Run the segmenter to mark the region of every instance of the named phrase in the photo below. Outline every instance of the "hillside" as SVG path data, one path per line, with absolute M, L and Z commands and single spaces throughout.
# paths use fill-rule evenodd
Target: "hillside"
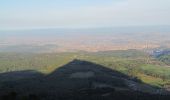
M 24 71 L 12 72 L 4 73 L 0 74 L 1 82 L 0 89 L 4 91 L 0 91 L 0 92 L 2 99 L 7 100 L 13 99 L 22 100 L 23 98 L 27 99 L 42 100 L 57 100 L 55 99 L 64 100 L 90 100 L 88 99 L 97 100 L 99 97 L 103 100 L 110 100 L 113 98 L 117 98 L 117 100 L 122 100 L 120 99 L 128 100 L 137 99 L 144 100 L 148 100 L 152 98 L 154 98 L 154 100 L 163 100 L 161 99 L 168 100 L 170 96 L 164 94 L 163 96 L 163 92 L 167 94 L 168 92 L 156 88 L 150 85 L 144 83 L 139 80 L 126 75 L 117 71 L 112 70 L 101 65 L 85 61 L 79 60 L 74 60 L 65 65 L 60 67 L 49 74 L 45 75 L 38 72 L 32 71 Z M 134 94 L 129 94 L 132 93 Z M 148 96 L 150 97 L 145 97 Z
M 38 54 L 34 53 L 1 53 L 0 56 L 0 80 L 0 86 L 2 90 L 3 88 L 2 94 L 6 95 L 12 91 L 17 92 L 19 95 L 28 97 L 27 93 L 28 94 L 35 94 L 39 96 L 43 94 L 42 92 L 46 92 L 44 94 L 48 95 L 48 93 L 55 93 L 57 92 L 71 94 L 66 97 L 70 98 L 79 95 L 83 97 L 88 94 L 92 92 L 92 96 L 96 97 L 96 91 L 97 95 L 107 95 L 105 100 L 110 100 L 109 98 L 116 95 L 111 95 L 113 92 L 120 96 L 120 99 L 122 95 L 129 96 L 125 93 L 132 93 L 135 95 L 130 95 L 133 99 L 133 96 L 137 98 L 138 96 L 149 95 L 156 97 L 160 94 L 164 95 L 168 93 L 169 89 L 170 77 L 170 67 L 165 63 L 158 59 L 148 55 L 148 54 L 141 51 L 135 50 L 119 50 L 115 51 L 92 52 L 76 52 L 72 53 L 67 52 L 63 53 L 42 53 Z M 98 87 L 104 86 L 104 90 Z M 76 94 L 78 90 L 82 94 Z M 26 95 L 23 91 L 27 90 Z M 164 98 L 168 96 L 160 96 Z M 101 93 L 98 94 L 98 91 L 101 91 Z M 109 97 L 107 92 L 105 91 L 109 92 Z

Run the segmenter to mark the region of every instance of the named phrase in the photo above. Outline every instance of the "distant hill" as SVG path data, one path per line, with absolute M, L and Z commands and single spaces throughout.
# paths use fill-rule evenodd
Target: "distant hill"
M 23 45 L 4 45 L 0 47 L 0 52 L 6 52 L 21 53 L 44 53 L 57 51 L 58 47 L 57 45 L 48 44 L 40 45 L 25 45 L 21 44 Z

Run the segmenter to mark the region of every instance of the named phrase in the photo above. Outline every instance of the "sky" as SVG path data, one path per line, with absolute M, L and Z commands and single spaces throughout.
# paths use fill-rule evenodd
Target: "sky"
M 163 25 L 170 25 L 170 0 L 0 0 L 0 30 L 26 29 L 53 28 L 78 28 L 109 27 L 140 26 Z

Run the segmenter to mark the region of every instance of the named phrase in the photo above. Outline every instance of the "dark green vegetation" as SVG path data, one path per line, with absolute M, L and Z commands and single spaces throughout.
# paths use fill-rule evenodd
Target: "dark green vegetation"
M 162 55 L 159 57 L 158 58 L 159 60 L 169 65 L 170 65 L 170 54 L 166 55 Z
M 2 97 L 8 100 L 11 97 L 18 99 L 31 100 L 36 99 L 57 100 L 69 100 L 67 99 L 75 100 L 92 99 L 98 100 L 99 96 L 103 100 L 111 100 L 114 98 L 118 98 L 114 100 L 123 100 L 121 99 L 130 100 L 167 100 L 170 98 L 165 94 L 168 94 L 167 90 L 169 89 L 170 83 L 170 67 L 163 61 L 159 59 L 151 57 L 147 54 L 140 51 L 134 50 L 116 51 L 99 52 L 91 53 L 87 52 L 65 53 L 54 53 L 32 54 L 10 53 L 0 53 L 0 86 Z

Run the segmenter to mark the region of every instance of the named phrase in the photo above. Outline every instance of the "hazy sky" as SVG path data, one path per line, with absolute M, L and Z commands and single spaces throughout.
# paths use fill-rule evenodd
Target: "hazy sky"
M 105 27 L 126 26 L 134 26 L 139 25 L 137 26 L 152 25 L 169 25 L 170 23 L 170 0 L 0 0 L 0 28 L 1 30 L 16 29 L 39 28 L 77 28 L 100 27 Z

